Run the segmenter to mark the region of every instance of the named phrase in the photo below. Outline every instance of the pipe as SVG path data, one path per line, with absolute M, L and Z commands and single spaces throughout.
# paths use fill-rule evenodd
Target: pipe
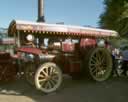
M 38 0 L 38 18 L 37 22 L 45 22 L 44 15 L 44 0 Z

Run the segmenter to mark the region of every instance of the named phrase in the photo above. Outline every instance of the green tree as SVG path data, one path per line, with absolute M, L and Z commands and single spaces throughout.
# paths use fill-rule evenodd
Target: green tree
M 105 4 L 104 12 L 100 15 L 100 19 L 99 24 L 101 28 L 111 29 L 114 30 L 118 31 L 121 36 L 128 36 L 128 0 L 104 0 L 104 6 Z

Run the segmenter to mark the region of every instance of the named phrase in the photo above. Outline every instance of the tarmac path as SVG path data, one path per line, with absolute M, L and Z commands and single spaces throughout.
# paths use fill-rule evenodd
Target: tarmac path
M 63 83 L 63 86 L 60 91 L 50 94 L 47 95 L 42 93 L 43 92 L 38 91 L 33 87 L 29 85 L 23 80 L 17 80 L 17 81 L 6 84 L 1 84 L 0 87 L 0 102 L 128 102 L 128 78 L 118 78 L 114 77 L 116 78 L 112 78 L 109 80 L 101 83 L 89 81 L 84 79 L 80 80 L 73 80 L 70 78 L 65 79 Z

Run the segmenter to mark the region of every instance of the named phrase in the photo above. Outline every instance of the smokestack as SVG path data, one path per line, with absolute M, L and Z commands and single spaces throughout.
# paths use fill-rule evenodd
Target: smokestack
M 44 0 L 38 0 L 38 17 L 37 22 L 45 22 L 44 15 Z

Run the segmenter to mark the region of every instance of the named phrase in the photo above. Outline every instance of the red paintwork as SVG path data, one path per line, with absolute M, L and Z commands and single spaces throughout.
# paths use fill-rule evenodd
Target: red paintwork
M 65 42 L 63 43 L 62 44 L 62 51 L 65 52 L 73 52 L 75 49 L 75 47 L 73 43 Z
M 63 73 L 71 73 L 69 74 L 74 73 L 79 73 L 81 68 L 81 60 L 79 56 L 78 54 L 78 56 L 74 53 L 70 54 L 64 53 L 60 55 L 56 58 L 58 59 L 55 59 L 58 65 L 60 65 L 63 71 Z
M 34 54 L 38 55 L 43 53 L 42 52 L 41 50 L 37 48 L 27 47 L 22 47 L 18 49 L 18 51 L 23 52 Z
M 62 42 L 62 49 L 63 53 L 61 53 L 58 57 L 57 55 L 57 59 L 55 59 L 58 64 L 62 67 L 64 73 L 68 73 L 71 74 L 76 73 L 80 73 L 82 66 L 82 60 L 84 60 L 84 58 L 88 51 L 88 49 L 92 47 L 92 46 L 96 47 L 96 39 L 81 39 L 80 43 L 64 42 Z
M 92 46 L 96 46 L 96 39 L 91 39 L 87 38 L 85 39 L 81 39 L 80 46 L 81 47 L 83 48 L 91 46 L 92 48 Z
M 58 60 L 60 61 L 56 61 L 60 64 L 64 66 L 62 66 L 63 68 L 63 72 L 66 73 L 71 73 L 69 74 L 78 73 L 81 71 L 82 65 L 82 60 L 84 60 L 84 58 L 86 55 L 89 49 L 89 48 L 96 47 L 97 43 L 96 45 L 96 39 L 91 39 L 87 38 L 89 39 L 85 38 L 87 39 L 81 39 L 80 43 L 74 43 L 76 44 L 67 42 L 62 43 L 62 50 L 64 53 L 60 55 Z

